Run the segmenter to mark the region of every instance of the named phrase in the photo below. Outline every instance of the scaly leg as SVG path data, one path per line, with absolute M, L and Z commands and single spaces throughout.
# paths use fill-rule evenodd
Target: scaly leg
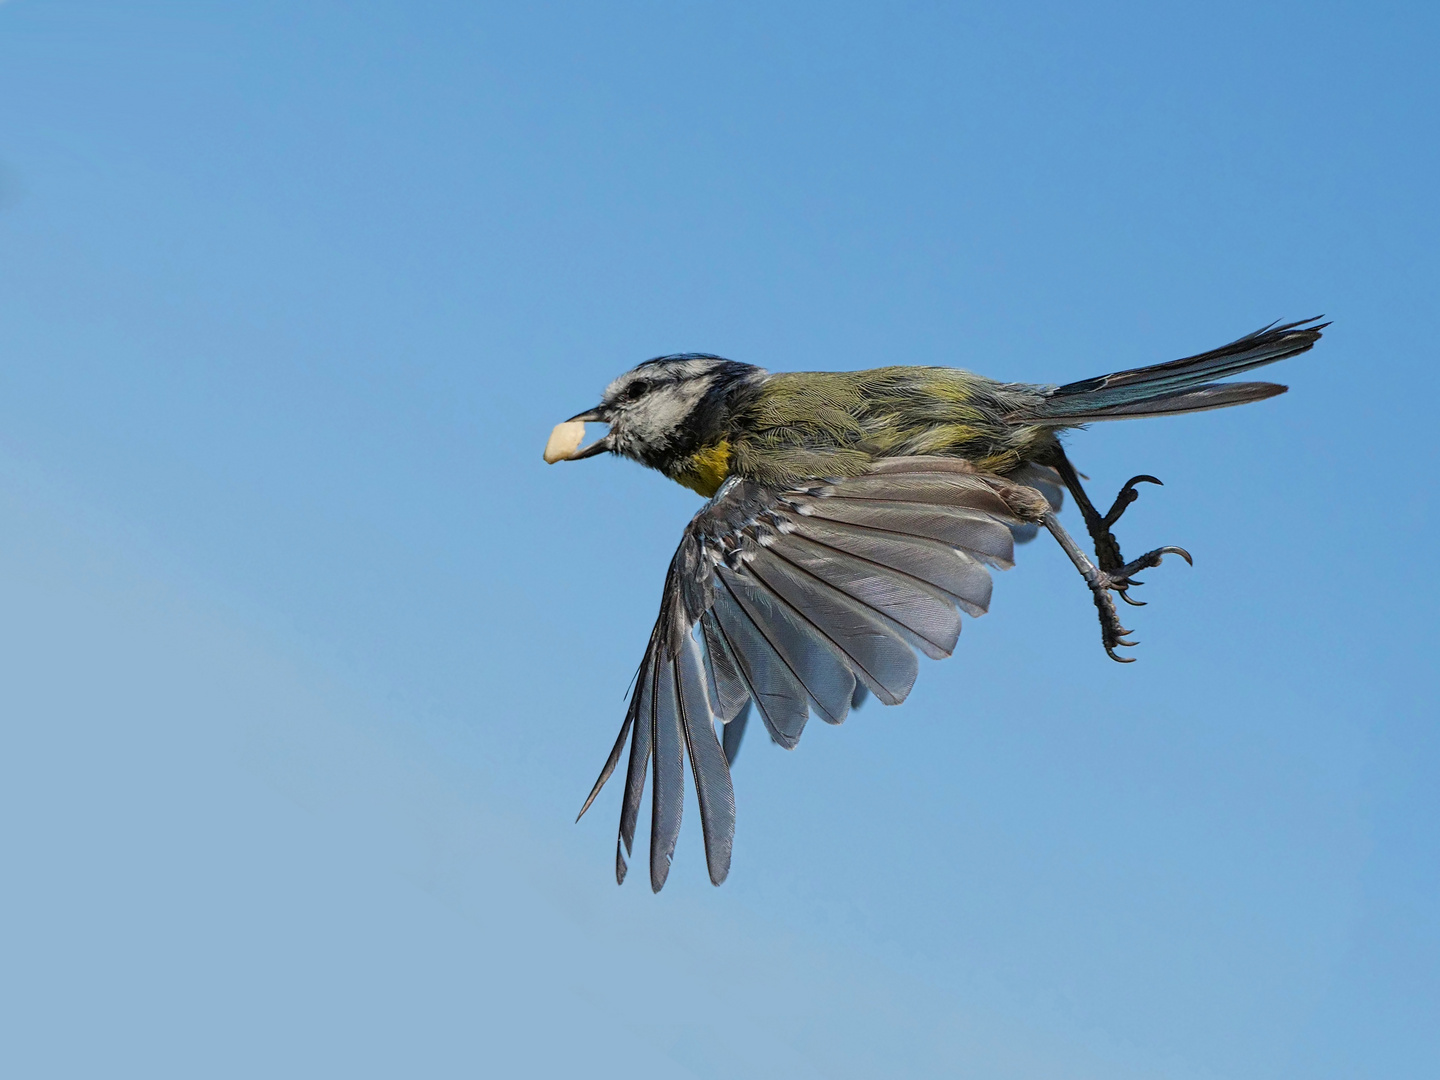
M 1111 528 L 1131 504 L 1138 499 L 1139 493 L 1135 486 L 1142 481 L 1164 486 L 1158 478 L 1144 474 L 1133 477 L 1125 483 L 1107 513 L 1102 517 L 1094 507 L 1083 487 L 1078 474 L 1064 453 L 1063 448 L 1057 447 L 1053 463 L 1080 510 L 1094 545 L 1100 569 L 1112 574 L 1126 564 Z M 1128 587 L 1144 584 L 1136 579 L 1115 588 L 1122 600 L 1133 606 L 1144 606 L 1144 602 L 1132 599 L 1128 594 Z
M 1051 511 L 1044 516 L 1043 523 L 1060 544 L 1089 586 L 1098 612 L 1102 629 L 1102 642 L 1108 655 L 1118 662 L 1133 662 L 1134 657 L 1119 657 L 1114 650 L 1118 647 L 1131 647 L 1137 643 L 1124 638 L 1131 632 L 1121 626 L 1111 592 L 1118 592 L 1123 598 L 1125 589 L 1137 583 L 1130 576 L 1142 570 L 1160 565 L 1164 554 L 1177 554 L 1193 565 L 1192 557 L 1182 548 L 1171 546 L 1156 549 L 1134 561 L 1109 569 L 1097 568 L 1059 523 Z M 1113 550 L 1118 558 L 1118 544 Z

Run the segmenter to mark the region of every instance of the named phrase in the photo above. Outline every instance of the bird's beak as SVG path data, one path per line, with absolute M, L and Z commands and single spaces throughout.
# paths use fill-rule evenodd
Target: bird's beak
M 597 455 L 610 450 L 609 435 L 604 436 L 584 449 L 578 449 L 584 437 L 584 426 L 586 422 L 607 422 L 608 412 L 601 406 L 583 412 L 556 426 L 553 430 L 546 445 L 543 456 L 546 463 L 579 460 Z

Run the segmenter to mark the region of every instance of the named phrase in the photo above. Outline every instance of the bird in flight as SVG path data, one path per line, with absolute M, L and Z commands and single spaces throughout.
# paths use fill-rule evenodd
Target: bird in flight
M 1013 566 L 1013 545 L 1046 529 L 1063 548 L 1093 595 L 1107 655 L 1133 645 L 1119 619 L 1114 597 L 1132 605 L 1137 573 L 1158 566 L 1166 553 L 1192 561 L 1183 547 L 1161 546 L 1127 563 L 1111 530 L 1151 475 L 1129 479 L 1103 516 L 1091 503 L 1060 442 L 1061 431 L 1094 422 L 1195 412 L 1264 400 L 1288 389 L 1275 383 L 1218 381 L 1310 350 L 1328 324 L 1313 319 L 1265 328 L 1208 353 L 1057 386 L 999 382 L 955 368 L 898 365 L 856 372 L 775 373 L 708 354 L 676 354 L 645 361 L 609 384 L 599 405 L 555 427 L 543 456 L 548 463 L 615 453 L 657 470 L 708 499 L 687 527 L 666 575 L 660 607 L 617 740 L 580 814 L 585 814 L 629 747 L 616 856 L 617 882 L 625 879 L 649 764 L 653 761 L 649 866 L 652 889 L 664 886 L 680 829 L 687 755 L 694 776 L 709 876 L 718 886 L 729 872 L 736 815 L 730 772 L 752 705 L 775 742 L 794 747 L 812 711 L 835 725 L 869 692 L 888 706 L 905 700 L 918 673 L 917 651 L 938 660 L 953 653 L 962 613 L 981 616 L 992 596 L 988 568 Z M 1056 520 L 1064 489 L 1075 499 L 1095 548 L 1094 562 Z M 608 423 L 608 433 L 582 449 L 585 423 Z

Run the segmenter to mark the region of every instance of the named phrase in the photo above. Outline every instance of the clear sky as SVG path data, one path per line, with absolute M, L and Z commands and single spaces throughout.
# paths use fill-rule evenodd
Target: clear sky
M 0 12 L 0 1069 L 14 1077 L 593 1077 L 1396 1078 L 1440 1075 L 1440 713 L 1436 708 L 1436 564 L 1437 28 L 1434 4 L 117 3 L 10 0 Z M 993 606 L 898 710 L 870 705 L 837 730 L 815 722 L 790 754 L 752 735 L 737 764 L 738 838 L 730 882 L 707 883 L 693 805 L 666 891 L 612 883 L 615 789 L 577 826 L 571 821 L 614 738 L 673 548 L 698 499 L 628 462 L 543 466 L 546 433 L 639 359 L 699 349 L 781 370 L 938 362 L 1010 379 L 1058 383 L 1204 350 L 1271 321 L 1325 313 L 1336 321 L 1314 352 L 1264 373 L 1293 386 L 1288 396 L 1226 413 L 1092 428 L 1069 443 L 1100 494 L 1141 471 L 1162 477 L 1121 522 L 1127 551 L 1179 542 L 1197 558 L 1148 573 L 1134 665 L 1105 659 L 1088 595 L 1054 544 L 1037 540 L 997 582 Z

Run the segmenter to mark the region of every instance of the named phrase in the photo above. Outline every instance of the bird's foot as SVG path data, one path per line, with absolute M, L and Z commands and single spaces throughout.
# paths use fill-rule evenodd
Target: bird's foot
M 1121 625 L 1111 592 L 1134 606 L 1143 606 L 1143 602 L 1130 599 L 1127 594 L 1128 588 L 1142 584 L 1131 575 L 1143 570 L 1159 566 L 1166 554 L 1177 554 L 1193 566 L 1193 558 L 1185 549 L 1175 546 L 1166 546 L 1149 552 L 1137 559 L 1109 570 L 1103 568 L 1086 575 L 1099 616 L 1102 630 L 1102 642 L 1107 653 L 1113 660 L 1124 663 L 1133 662 L 1134 657 L 1123 657 L 1114 652 L 1117 647 L 1132 647 L 1139 643 L 1128 640 L 1126 636 L 1132 632 Z
M 1071 537 L 1060 526 L 1053 514 L 1047 515 L 1043 524 L 1055 536 L 1090 588 L 1101 622 L 1103 644 L 1108 656 L 1119 662 L 1130 662 L 1135 658 L 1119 656 L 1115 650 L 1137 644 L 1126 637 L 1130 632 L 1120 624 L 1114 596 L 1133 606 L 1144 606 L 1144 602 L 1131 598 L 1129 590 L 1142 584 L 1134 574 L 1159 565 L 1165 554 L 1177 554 L 1193 565 L 1192 557 L 1182 548 L 1170 546 L 1156 549 L 1135 560 L 1126 562 L 1111 528 L 1139 496 L 1138 483 L 1162 484 L 1158 478 L 1144 474 L 1133 477 L 1124 484 L 1107 513 L 1102 516 L 1094 507 L 1083 489 L 1079 475 L 1061 450 L 1057 450 L 1053 463 L 1080 510 L 1095 548 L 1098 565 L 1092 563 Z
M 1125 565 L 1118 542 L 1111 530 L 1129 506 L 1139 498 L 1138 483 L 1145 482 L 1163 486 L 1162 481 L 1152 476 L 1142 474 L 1131 478 L 1122 487 L 1108 512 L 1102 517 L 1091 508 L 1082 504 L 1087 530 L 1091 535 L 1100 568 L 1107 572 L 1113 573 Z M 1143 606 L 1142 602 L 1125 599 L 1135 606 Z

